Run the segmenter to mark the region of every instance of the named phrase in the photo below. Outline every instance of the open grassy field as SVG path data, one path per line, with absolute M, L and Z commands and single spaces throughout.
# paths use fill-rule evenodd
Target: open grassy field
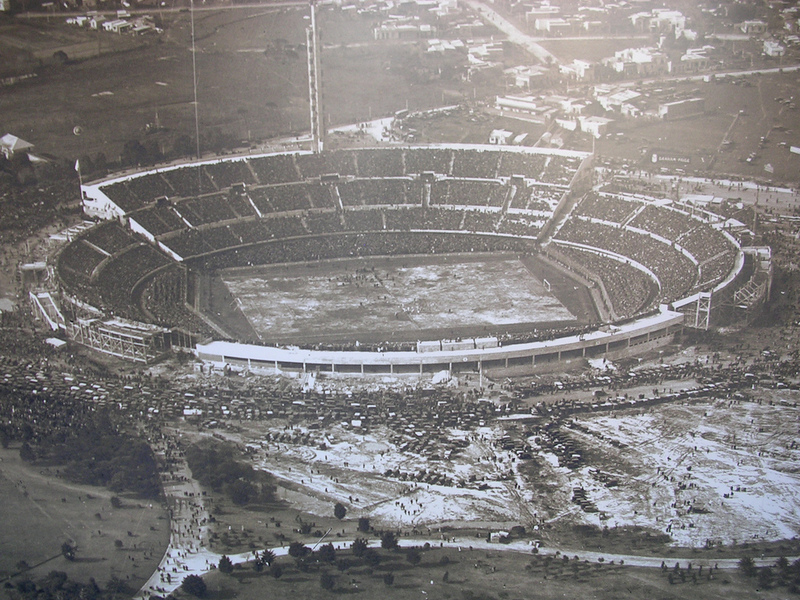
M 169 520 L 161 505 L 122 496 L 121 508 L 113 508 L 110 501 L 112 493 L 102 488 L 72 484 L 57 476 L 57 468 L 37 468 L 21 461 L 17 449 L 0 450 L 0 495 L 3 499 L 3 517 L 0 521 L 0 579 L 16 573 L 19 560 L 34 568 L 29 573 L 33 578 L 41 577 L 53 570 L 65 571 L 71 579 L 86 582 L 92 577 L 102 586 L 113 576 L 129 582 L 133 589 L 144 583 L 161 558 L 169 539 Z M 68 540 L 77 547 L 76 560 L 68 561 L 60 555 L 61 545 Z M 116 539 L 122 542 L 122 548 L 115 546 Z
M 455 256 L 407 257 L 352 261 L 331 261 L 315 265 L 287 266 L 228 271 L 222 275 L 223 280 L 254 328 L 263 339 L 300 339 L 330 335 L 347 339 L 357 339 L 361 335 L 386 335 L 402 332 L 411 340 L 420 332 L 438 330 L 457 333 L 467 328 L 477 331 L 483 328 L 494 330 L 521 323 L 536 324 L 574 323 L 575 317 L 513 256 Z
M 550 39 L 542 39 L 539 43 L 563 62 L 568 63 L 575 59 L 597 61 L 601 58 L 613 56 L 615 52 L 626 48 L 644 47 L 652 44 L 652 37 L 644 35 L 602 39 L 580 39 L 572 38 L 568 40 Z
M 38 150 L 70 159 L 101 152 L 110 160 L 116 160 L 128 140 L 138 140 L 169 155 L 179 137 L 195 138 L 190 15 L 182 12 L 159 15 L 165 30 L 162 35 L 137 38 L 137 49 L 111 53 L 116 38 L 99 37 L 109 54 L 38 70 L 38 77 L 4 88 L 2 102 L 5 129 L 35 144 Z M 197 49 L 197 92 L 201 149 L 247 146 L 258 141 L 308 132 L 308 99 L 305 36 L 307 5 L 296 9 L 239 7 L 228 10 L 198 11 L 195 18 Z M 466 60 L 426 55 L 418 45 L 404 42 L 369 43 L 373 22 L 362 16 L 327 9 L 320 11 L 319 21 L 325 50 L 322 57 L 325 117 L 329 125 L 356 122 L 406 109 L 431 108 L 475 95 L 475 83 L 462 81 L 459 68 Z M 29 36 L 42 32 L 72 38 L 80 35 L 96 45 L 96 38 L 61 23 L 47 23 L 40 19 L 21 28 L 15 24 L 8 26 L 7 42 L 29 30 Z M 160 132 L 145 134 L 145 129 L 158 123 Z M 480 84 L 481 92 L 492 95 L 496 90 Z M 41 45 L 40 51 L 50 51 L 50 45 Z M 75 127 L 81 127 L 79 136 L 73 133 Z

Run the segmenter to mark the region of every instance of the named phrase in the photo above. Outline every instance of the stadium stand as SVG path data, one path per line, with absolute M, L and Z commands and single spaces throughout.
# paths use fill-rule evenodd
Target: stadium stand
M 623 319 L 631 317 L 650 308 L 650 304 L 654 298 L 655 285 L 646 274 L 632 266 L 609 257 L 567 246 L 560 246 L 559 252 L 571 258 L 599 277 L 603 282 L 618 317 Z
M 363 256 L 503 251 L 524 254 L 538 251 L 538 236 L 552 234 L 554 213 L 580 168 L 582 156 L 561 152 L 457 146 L 337 150 L 320 155 L 303 152 L 221 160 L 160 171 L 100 185 L 99 189 L 160 243 L 181 258 L 188 268 L 208 269 Z M 554 239 L 588 245 L 640 263 L 658 277 L 661 292 L 642 270 L 603 255 L 557 244 L 558 250 L 602 280 L 617 316 L 625 319 L 718 283 L 731 272 L 739 250 L 720 231 L 663 201 L 653 202 L 590 192 L 579 202 Z M 184 305 L 187 291 L 184 267 L 118 222 L 93 227 L 82 238 L 68 245 L 59 257 L 58 272 L 66 290 L 93 301 L 99 298 L 106 310 L 131 318 L 147 318 L 156 324 L 209 334 L 209 326 Z M 496 332 L 503 344 L 537 341 L 587 330 L 580 326 L 572 330 Z
M 671 246 L 660 242 L 646 235 L 638 234 L 619 227 L 613 227 L 576 218 L 567 221 L 556 237 L 563 240 L 586 244 L 630 258 L 650 269 L 658 278 L 662 287 L 659 301 L 670 302 L 680 297 L 694 287 L 698 277 L 698 273 L 692 262 Z

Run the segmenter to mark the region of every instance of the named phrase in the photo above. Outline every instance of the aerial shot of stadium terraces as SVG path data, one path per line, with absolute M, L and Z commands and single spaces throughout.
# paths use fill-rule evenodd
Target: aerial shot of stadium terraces
M 581 598 L 782 599 L 800 594 L 800 209 L 797 93 L 800 88 L 800 12 L 788 3 L 428 1 L 125 2 L 0 2 L 0 105 L 8 132 L 0 138 L 0 494 L 0 577 L 7 600 L 153 600 L 374 597 L 482 600 Z
M 676 203 L 592 190 L 591 156 L 582 152 L 478 146 L 438 145 L 272 154 L 203 162 L 116 178 L 83 187 L 85 213 L 105 219 L 65 247 L 58 259 L 58 273 L 70 310 L 69 329 L 101 350 L 151 361 L 174 343 L 187 343 L 200 359 L 222 366 L 290 372 L 385 374 L 484 370 L 502 375 L 532 373 L 536 368 L 559 369 L 574 359 L 627 357 L 670 343 L 684 326 L 707 328 L 715 319 L 730 316 L 735 291 L 768 281 L 754 251 L 745 252 L 719 216 Z M 348 267 L 370 271 L 363 283 L 371 288 L 352 315 L 331 318 L 323 296 L 316 294 L 307 316 L 282 314 L 298 307 L 281 299 L 287 290 L 274 280 L 314 274 L 341 288 L 342 259 L 361 259 Z M 470 276 L 460 282 L 472 308 L 453 315 L 448 289 L 432 301 L 430 276 L 417 293 L 395 280 L 400 264 L 430 271 L 443 264 L 430 255 L 440 255 L 449 273 L 469 256 Z M 528 277 L 536 287 L 506 311 L 500 311 L 494 294 L 480 314 L 475 305 L 492 287 L 506 283 L 491 270 L 482 278 L 480 268 L 497 260 L 523 266 L 512 275 L 515 286 Z M 147 338 L 144 346 L 110 342 L 118 333 L 99 334 L 108 322 L 82 320 L 93 301 L 97 312 L 169 328 Z M 294 264 L 294 268 L 256 279 L 261 292 L 248 302 L 223 286 L 248 292 L 248 277 L 258 265 Z M 536 309 L 535 299 L 553 294 L 559 310 Z M 556 280 L 577 317 L 557 299 Z M 232 297 L 236 304 L 230 319 L 220 317 Z M 422 292 L 433 306 L 413 304 Z M 275 312 L 260 319 L 262 303 Z M 381 258 L 408 257 L 382 266 Z M 326 269 L 308 270 L 321 261 Z M 478 267 L 471 254 L 484 258 Z

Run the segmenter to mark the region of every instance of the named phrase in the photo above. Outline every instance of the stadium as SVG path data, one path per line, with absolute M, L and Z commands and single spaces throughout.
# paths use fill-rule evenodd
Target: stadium
M 771 277 L 769 250 L 742 247 L 732 233 L 732 223 L 718 215 L 676 201 L 619 193 L 596 182 L 592 153 L 549 148 L 483 145 L 387 145 L 369 148 L 328 150 L 325 144 L 316 10 L 313 1 L 306 35 L 311 149 L 217 158 L 122 175 L 81 186 L 84 213 L 101 221 L 78 234 L 55 258 L 57 290 L 30 294 L 34 310 L 54 329 L 62 329 L 67 337 L 105 353 L 149 363 L 171 350 L 187 350 L 214 367 L 296 374 L 430 376 L 443 371 L 515 376 L 643 354 L 674 342 L 686 326 L 704 329 L 754 308 L 768 296 Z
M 592 186 L 592 154 L 573 151 L 516 147 L 441 145 L 282 152 L 202 161 L 120 176 L 82 186 L 84 212 L 100 219 L 65 246 L 56 258 L 57 294 L 31 294 L 40 315 L 71 338 L 103 352 L 142 362 L 155 361 L 168 350 L 186 349 L 218 367 L 276 372 L 360 375 L 429 375 L 443 371 L 509 376 L 564 369 L 569 364 L 639 355 L 672 343 L 685 327 L 709 328 L 759 304 L 769 292 L 769 264 L 756 249 L 741 247 L 724 218 L 677 202 L 606 192 Z M 444 289 L 424 325 L 412 326 L 429 289 L 399 298 L 412 280 L 395 278 L 404 268 L 445 265 L 445 273 L 462 264 L 471 273 L 495 264 L 479 282 L 482 289 L 512 268 L 512 288 L 532 283 L 531 294 L 514 302 L 528 307 L 534 296 L 547 298 L 562 311 L 510 313 L 501 321 L 478 317 L 444 322 L 453 305 L 481 301 L 478 293 Z M 271 293 L 290 276 L 305 286 L 312 277 L 338 289 L 353 280 L 380 290 L 385 307 L 366 322 L 364 304 L 350 316 L 351 325 L 332 328 L 326 306 L 315 305 L 305 328 L 280 327 L 281 312 L 268 318 L 273 327 L 262 330 L 232 280 L 250 280 L 250 293 L 262 306 L 287 303 Z M 261 269 L 271 269 L 275 284 L 267 286 Z

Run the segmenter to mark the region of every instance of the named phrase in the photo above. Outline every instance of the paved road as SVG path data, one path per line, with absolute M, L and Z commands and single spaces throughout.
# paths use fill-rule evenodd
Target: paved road
M 560 62 L 556 56 L 551 53 L 539 44 L 536 39 L 522 32 L 511 22 L 487 5 L 476 0 L 466 0 L 467 5 L 492 24 L 506 34 L 509 40 L 523 47 L 531 53 L 544 64 L 552 63 L 557 64 Z

